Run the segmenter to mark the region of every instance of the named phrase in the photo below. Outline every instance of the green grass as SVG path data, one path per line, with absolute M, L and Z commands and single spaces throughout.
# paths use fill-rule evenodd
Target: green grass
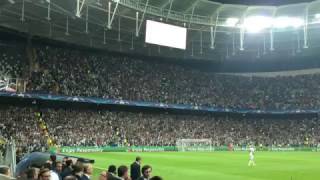
M 109 152 L 107 153 L 76 153 L 72 155 L 95 159 L 96 163 L 94 164 L 95 170 L 95 178 L 102 169 L 106 169 L 110 164 L 114 164 L 118 166 L 123 164 L 129 166 L 134 160 L 137 155 L 141 156 L 143 159 L 143 164 L 150 164 L 153 168 L 153 175 L 160 175 L 166 180 L 320 180 L 320 154 L 315 152 L 256 152 L 255 156 L 256 160 L 257 166 L 253 167 L 248 167 L 247 165 L 249 157 L 249 153 L 245 152 L 217 152 L 207 153 L 185 152 L 128 153 L 119 153 Z

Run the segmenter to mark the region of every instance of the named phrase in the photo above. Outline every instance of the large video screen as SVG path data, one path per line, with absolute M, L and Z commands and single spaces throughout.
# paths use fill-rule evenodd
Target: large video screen
M 146 33 L 145 42 L 147 43 L 159 45 L 164 46 L 181 49 L 186 49 L 186 45 L 187 29 L 183 27 L 176 26 L 158 22 L 149 20 L 147 20 L 146 27 Z

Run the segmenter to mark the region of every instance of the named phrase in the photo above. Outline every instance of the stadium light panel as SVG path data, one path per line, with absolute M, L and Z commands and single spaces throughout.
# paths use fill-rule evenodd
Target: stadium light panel
M 242 26 L 250 33 L 257 33 L 265 29 L 272 27 L 273 21 L 271 17 L 263 16 L 251 16 L 244 19 L 244 22 Z
M 230 18 L 227 18 L 226 23 L 225 21 L 225 25 L 230 27 L 234 27 L 238 24 L 239 20 L 238 18 L 232 18 L 234 17 Z
M 302 26 L 303 26 L 304 22 L 304 20 L 300 18 L 292 17 L 287 17 L 283 16 L 285 17 L 279 17 L 275 19 L 274 18 L 273 27 L 276 28 L 290 28 L 288 27 L 298 28 Z
M 320 19 L 320 14 L 315 14 L 315 18 L 318 19 Z

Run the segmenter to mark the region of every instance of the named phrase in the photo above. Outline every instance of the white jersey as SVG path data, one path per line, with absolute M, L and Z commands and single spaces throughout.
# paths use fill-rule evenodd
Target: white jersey
M 249 154 L 250 160 L 253 160 L 254 158 L 254 151 L 255 151 L 253 147 L 252 147 L 249 149 L 250 153 Z

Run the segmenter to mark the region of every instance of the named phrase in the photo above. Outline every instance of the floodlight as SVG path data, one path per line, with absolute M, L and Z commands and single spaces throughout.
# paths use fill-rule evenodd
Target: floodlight
M 272 25 L 273 21 L 271 17 L 263 16 L 251 16 L 244 19 L 243 27 L 249 32 L 252 33 L 257 33 L 265 29 L 272 27 Z
M 291 25 L 292 27 L 297 28 L 303 26 L 305 22 L 304 21 L 303 19 L 299 18 L 292 18 Z
M 9 3 L 14 4 L 15 4 L 15 1 L 13 0 L 8 0 Z
M 225 23 L 225 25 L 231 27 L 235 27 L 239 21 L 239 20 L 240 19 L 236 18 L 230 17 L 232 18 L 228 18 Z
M 319 14 L 315 14 L 314 17 L 312 24 L 315 24 L 320 23 L 320 14 L 318 13 Z
M 304 22 L 304 20 L 300 18 L 293 17 L 289 17 L 283 16 L 284 17 L 279 17 L 274 20 L 273 25 L 274 28 L 286 28 L 290 27 L 297 28 L 303 26 Z

